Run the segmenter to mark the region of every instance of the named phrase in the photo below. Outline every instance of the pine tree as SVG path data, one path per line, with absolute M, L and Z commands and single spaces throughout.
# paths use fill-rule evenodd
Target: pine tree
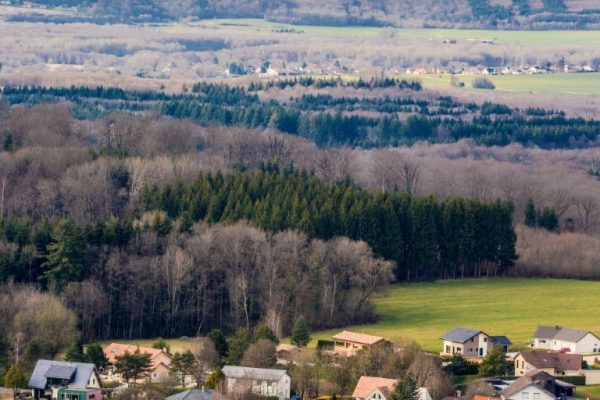
M 42 268 L 45 270 L 44 275 L 50 287 L 57 292 L 69 281 L 76 281 L 81 279 L 83 274 L 85 249 L 86 249 L 86 243 L 80 230 L 71 219 L 63 219 L 54 228 L 51 236 L 53 241 L 47 247 L 46 262 L 42 263 Z
M 277 344 L 279 343 L 279 340 L 275 334 L 268 325 L 264 324 L 259 326 L 256 330 L 254 334 L 254 342 L 258 342 L 260 340 L 267 340 Z
M 291 343 L 299 347 L 304 347 L 310 342 L 311 338 L 309 333 L 307 324 L 303 316 L 300 316 L 296 321 L 293 328 L 291 338 Z
M 84 355 L 83 347 L 80 341 L 75 341 L 68 350 L 65 356 L 65 361 L 74 362 L 86 362 L 87 358 L 85 354 Z
M 525 208 L 525 218 L 524 222 L 526 226 L 533 227 L 537 227 L 538 225 L 538 218 L 535 206 L 533 200 L 529 198 Z
M 415 381 L 409 373 L 402 381 L 397 384 L 394 391 L 391 396 L 391 400 L 419 400 L 419 389 L 417 386 Z
M 13 399 L 17 400 L 16 399 L 19 389 L 27 387 L 27 379 L 20 365 L 18 364 L 13 364 L 9 369 L 4 377 L 4 386 L 12 389 L 13 393 Z
M 555 210 L 547 207 L 545 207 L 541 219 L 541 226 L 545 229 L 549 231 L 555 231 L 558 227 L 559 223 L 559 219 L 557 215 Z
M 228 344 L 226 339 L 221 330 L 217 329 L 213 329 L 208 335 L 209 338 L 213 343 L 217 352 L 221 358 L 227 357 L 228 353 Z
M 108 360 L 105 354 L 101 345 L 93 344 L 88 346 L 86 350 L 86 354 L 88 362 L 93 363 L 99 371 L 103 371 L 109 364 Z

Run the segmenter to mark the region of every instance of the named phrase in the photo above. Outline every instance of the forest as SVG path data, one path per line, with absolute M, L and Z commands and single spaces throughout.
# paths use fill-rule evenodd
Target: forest
M 283 102 L 269 96 L 268 92 L 272 87 L 251 84 L 248 89 L 220 84 L 196 84 L 191 89 L 191 94 L 168 95 L 161 93 L 126 91 L 122 89 L 74 87 L 50 89 L 35 87 L 4 87 L 3 94 L 8 104 L 35 104 L 43 102 L 70 101 L 74 106 L 73 112 L 80 118 L 97 118 L 115 111 L 155 111 L 163 115 L 190 120 L 201 124 L 240 125 L 251 128 L 272 127 L 282 132 L 304 137 L 322 146 L 359 146 L 364 148 L 412 144 L 420 140 L 432 142 L 452 142 L 467 138 L 488 146 L 512 144 L 535 145 L 544 148 L 574 148 L 590 146 L 597 141 L 600 123 L 593 119 L 567 117 L 561 112 L 536 108 L 519 109 L 488 102 L 478 105 L 474 103 L 460 103 L 448 96 L 429 99 L 416 97 L 420 89 L 420 85 L 398 80 L 359 82 L 349 85 L 339 80 L 293 81 L 282 82 L 276 89 L 298 86 L 313 88 L 318 94 L 309 93 Z M 330 87 L 346 89 L 348 94 L 335 97 L 317 92 Z M 388 94 L 375 98 L 367 96 L 370 91 L 393 88 L 394 97 Z M 262 89 L 263 100 L 255 93 Z
M 572 135 L 597 122 L 569 117 L 561 111 L 535 108 L 519 109 L 492 103 L 462 103 L 448 97 L 430 96 L 418 87 L 397 80 L 344 83 L 335 80 L 316 83 L 307 81 L 256 84 L 251 88 L 199 83 L 178 94 L 99 87 L 46 88 L 5 86 L 0 110 L 0 307 L 8 318 L 0 324 L 3 357 L 15 357 L 15 343 L 38 343 L 41 348 L 27 350 L 23 357 L 53 356 L 79 337 L 85 341 L 119 338 L 198 336 L 220 328 L 227 336 L 266 323 L 279 337 L 290 334 L 295 320 L 303 315 L 311 331 L 378 320 L 371 298 L 392 283 L 493 276 L 556 277 L 598 280 L 597 234 L 600 230 L 600 206 L 597 188 L 599 151 L 592 147 L 585 149 L 549 149 L 516 143 L 501 147 L 483 146 L 477 139 L 424 137 L 400 148 L 372 139 L 375 126 L 396 118 L 403 129 L 415 120 L 474 123 L 477 119 L 519 124 L 526 130 L 543 120 L 550 127 L 565 124 Z M 329 130 L 327 141 L 283 129 L 294 114 L 302 121 L 305 114 L 339 123 L 345 119 L 360 127 L 361 121 L 371 121 L 364 148 Z M 60 338 L 36 334 L 35 310 L 57 316 L 70 333 Z M 204 119 L 165 112 L 174 102 L 197 104 Z M 288 97 L 300 85 L 305 96 Z M 233 117 L 230 121 L 218 119 L 220 112 Z M 351 125 L 338 130 L 351 133 Z
M 545 0 L 537 2 L 528 0 L 514 0 L 500 4 L 487 0 L 453 0 L 441 4 L 435 1 L 417 2 L 413 0 L 394 1 L 390 0 L 379 1 L 369 0 L 350 2 L 342 0 L 330 0 L 317 3 L 313 1 L 257 1 L 171 0 L 166 2 L 129 0 L 125 1 L 103 0 L 35 0 L 36 4 L 53 7 L 76 7 L 82 20 L 92 14 L 94 22 L 146 22 L 167 21 L 187 17 L 202 19 L 217 18 L 262 18 L 273 21 L 309 25 L 352 26 L 413 26 L 417 24 L 421 27 L 504 28 L 519 28 L 523 27 L 573 29 L 592 28 L 600 22 L 597 9 L 579 9 L 571 0 Z M 23 1 L 11 0 L 11 4 L 18 5 Z M 30 18 L 39 20 L 39 15 Z

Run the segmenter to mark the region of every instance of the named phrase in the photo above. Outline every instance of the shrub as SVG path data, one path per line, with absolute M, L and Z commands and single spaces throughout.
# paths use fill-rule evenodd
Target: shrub
M 487 78 L 483 77 L 477 77 L 472 83 L 472 87 L 476 89 L 481 89 L 494 90 L 495 86 L 492 81 Z

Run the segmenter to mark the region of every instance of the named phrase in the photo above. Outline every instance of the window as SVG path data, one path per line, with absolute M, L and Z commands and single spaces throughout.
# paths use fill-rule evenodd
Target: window
M 95 394 L 90 394 L 88 398 L 90 399 L 94 399 L 95 398 Z
M 539 343 L 546 343 L 546 340 L 541 339 L 540 338 Z
M 446 353 L 449 354 L 450 354 L 451 350 L 450 346 L 447 345 L 446 348 Z
M 534 393 L 533 395 L 533 399 L 535 400 L 539 400 L 540 398 L 540 393 Z
M 473 343 L 474 342 L 474 338 L 472 338 L 469 340 Z
M 486 342 L 487 342 L 487 337 L 484 337 L 483 341 Z
M 527 392 L 522 392 L 521 397 L 524 400 L 528 400 L 529 398 L 529 393 Z

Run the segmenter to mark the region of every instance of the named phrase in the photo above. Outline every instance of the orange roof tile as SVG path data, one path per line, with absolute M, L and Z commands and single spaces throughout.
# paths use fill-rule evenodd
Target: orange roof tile
M 134 353 L 139 349 L 141 353 L 150 355 L 153 369 L 157 367 L 161 363 L 165 364 L 168 368 L 170 366 L 159 360 L 155 358 L 161 354 L 166 354 L 170 359 L 170 356 L 162 350 L 158 349 L 143 347 L 127 344 L 112 343 L 104 348 L 104 353 L 110 364 L 114 364 L 116 362 L 116 358 L 123 356 L 125 352 Z
M 382 392 L 386 392 L 390 393 L 393 392 L 395 386 L 399 380 L 376 377 L 361 376 L 356 386 L 352 395 L 353 398 L 367 398 L 374 390 L 378 389 L 382 389 Z
M 344 331 L 332 337 L 335 340 L 340 340 L 363 344 L 372 345 L 385 339 L 382 337 L 359 333 L 352 332 L 348 331 Z

